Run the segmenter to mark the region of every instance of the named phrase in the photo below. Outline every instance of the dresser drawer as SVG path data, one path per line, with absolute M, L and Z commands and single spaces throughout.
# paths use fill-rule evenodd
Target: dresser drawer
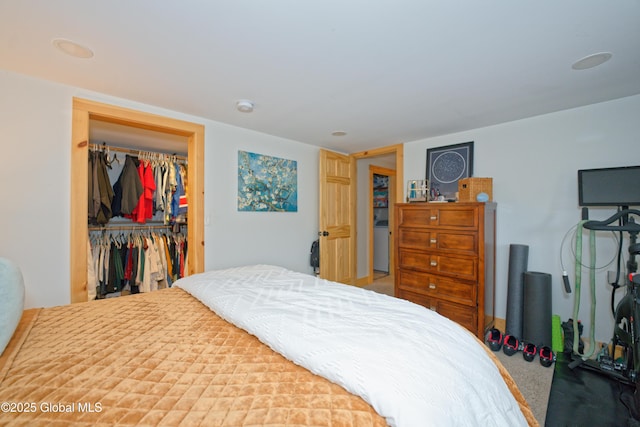
M 431 296 L 441 298 L 469 306 L 476 307 L 476 293 L 477 285 L 459 280 L 431 274 L 408 270 L 399 269 L 397 273 L 396 283 L 400 289 Z
M 476 307 L 472 308 L 451 302 L 439 300 L 436 309 L 438 313 L 456 322 L 462 326 L 475 333 L 478 327 L 477 324 L 477 312 Z
M 418 206 L 405 208 L 401 210 L 397 223 L 399 227 L 450 227 L 478 230 L 478 211 L 476 206 L 466 206 L 454 204 L 450 204 L 442 207 L 436 204 L 424 204 Z
M 395 253 L 395 295 L 407 299 L 434 310 L 466 327 L 482 340 L 486 328 L 494 321 L 495 291 L 495 253 L 496 203 L 460 202 L 456 203 L 399 203 L 395 205 L 394 249 Z
M 408 228 L 402 227 L 398 229 L 398 245 L 401 247 L 422 250 L 427 250 L 429 249 L 475 255 L 478 253 L 478 235 L 474 232 L 439 231 L 423 228 Z
M 448 318 L 475 333 L 477 332 L 477 308 L 454 303 L 436 298 L 406 291 L 399 289 L 397 297 L 402 298 L 423 306 L 438 313 L 443 316 Z
M 441 274 L 474 282 L 478 280 L 478 261 L 476 257 L 453 254 L 449 255 L 440 255 L 436 253 L 431 253 L 401 248 L 398 249 L 398 268 L 404 268 L 431 273 Z

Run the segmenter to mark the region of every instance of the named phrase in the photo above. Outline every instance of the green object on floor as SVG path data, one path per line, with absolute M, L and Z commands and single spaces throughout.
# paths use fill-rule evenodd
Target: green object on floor
M 559 315 L 552 315 L 552 350 L 556 353 L 562 352 L 564 349 L 562 328 L 561 325 L 561 319 Z

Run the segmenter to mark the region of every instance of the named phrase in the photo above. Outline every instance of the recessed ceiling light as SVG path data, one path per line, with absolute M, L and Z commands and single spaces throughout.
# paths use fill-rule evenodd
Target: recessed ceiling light
M 589 55 L 575 62 L 571 67 L 575 70 L 583 70 L 592 68 L 602 64 L 607 61 L 612 57 L 612 54 L 608 52 L 602 52 Z
M 78 44 L 72 41 L 64 39 L 53 39 L 52 44 L 57 48 L 68 55 L 80 58 L 90 58 L 94 55 L 93 51 L 86 47 Z
M 348 133 L 345 131 L 335 131 L 331 133 L 333 134 L 331 135 L 336 136 L 344 136 Z
M 252 101 L 246 100 L 238 100 L 236 104 L 236 107 L 238 111 L 245 113 L 249 113 L 253 111 L 254 107 L 254 105 Z

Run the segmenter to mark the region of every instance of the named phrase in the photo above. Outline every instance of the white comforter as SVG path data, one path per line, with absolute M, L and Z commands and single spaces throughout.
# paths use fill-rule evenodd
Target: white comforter
M 290 360 L 362 397 L 392 426 L 507 426 L 528 425 L 523 415 L 495 365 L 471 334 L 455 323 L 419 305 L 370 291 L 325 280 L 273 266 L 257 265 L 208 272 L 184 278 L 175 283 L 201 301 L 226 320 L 247 331 Z

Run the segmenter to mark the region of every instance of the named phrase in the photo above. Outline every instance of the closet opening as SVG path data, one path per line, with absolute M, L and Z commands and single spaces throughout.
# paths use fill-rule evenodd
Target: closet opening
M 70 272 L 71 284 L 71 303 L 88 301 L 88 246 L 90 226 L 87 221 L 88 191 L 88 162 L 90 150 L 113 148 L 112 156 L 119 156 L 124 161 L 128 151 L 132 154 L 145 152 L 181 158 L 187 164 L 186 175 L 188 186 L 188 223 L 186 227 L 186 244 L 188 248 L 188 267 L 184 272 L 184 276 L 204 272 L 204 126 L 198 124 L 81 99 L 74 98 L 73 104 L 71 179 L 71 268 Z M 155 227 L 159 220 L 155 219 L 154 223 L 148 225 Z

